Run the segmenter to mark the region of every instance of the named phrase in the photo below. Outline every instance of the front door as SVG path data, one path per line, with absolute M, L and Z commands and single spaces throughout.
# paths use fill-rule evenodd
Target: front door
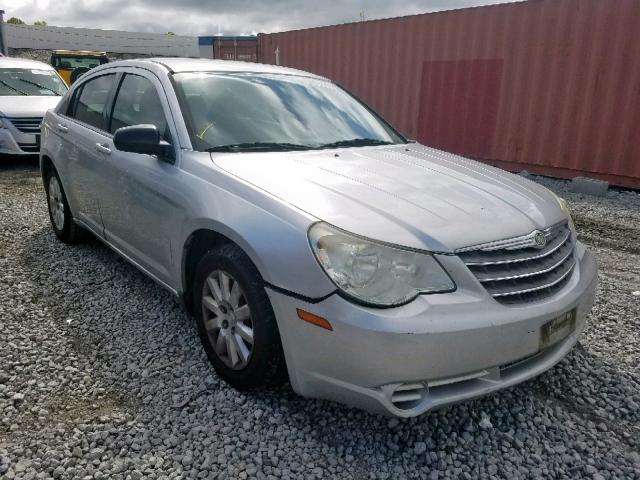
M 170 272 L 173 261 L 181 261 L 175 252 L 180 252 L 180 246 L 171 245 L 171 234 L 184 216 L 184 196 L 175 188 L 178 183 L 175 178 L 182 173 L 175 165 L 158 159 L 154 156 L 120 151 L 111 144 L 109 176 L 115 180 L 109 183 L 104 203 L 101 208 L 107 240 L 151 274 L 171 287 L 177 287 Z M 110 134 L 122 127 L 143 124 L 153 124 L 158 128 L 162 137 L 170 143 L 174 137 L 167 121 L 170 117 L 168 103 L 160 82 L 151 74 L 142 71 L 135 74 L 127 73 L 123 76 L 117 91 L 109 124 Z

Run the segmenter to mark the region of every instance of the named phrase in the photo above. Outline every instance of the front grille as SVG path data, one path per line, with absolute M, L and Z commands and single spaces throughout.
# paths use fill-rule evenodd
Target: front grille
M 36 134 L 40 133 L 40 126 L 42 122 L 43 118 L 41 117 L 23 117 L 19 118 L 11 117 L 7 117 L 7 120 L 13 124 L 18 130 L 24 133 Z
M 463 261 L 491 295 L 500 303 L 514 305 L 542 300 L 556 293 L 566 284 L 575 265 L 573 236 L 567 223 L 563 222 L 543 231 L 545 242 L 541 248 L 535 244 L 536 232 L 523 236 L 460 249 L 456 252 Z

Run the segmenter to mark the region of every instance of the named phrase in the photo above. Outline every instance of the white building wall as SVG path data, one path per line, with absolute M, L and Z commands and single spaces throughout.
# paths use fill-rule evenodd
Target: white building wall
M 197 37 L 173 35 L 79 28 L 5 24 L 8 47 L 50 50 L 56 49 L 87 50 L 162 56 L 181 56 L 198 58 L 200 54 Z
M 200 58 L 204 58 L 213 59 L 213 46 L 211 45 L 199 45 L 199 56 Z

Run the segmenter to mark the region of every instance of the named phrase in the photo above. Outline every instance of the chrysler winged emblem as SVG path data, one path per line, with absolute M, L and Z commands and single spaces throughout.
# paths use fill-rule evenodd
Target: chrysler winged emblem
M 545 246 L 546 244 L 546 237 L 543 231 L 536 231 L 534 234 L 533 239 L 536 247 L 541 248 Z

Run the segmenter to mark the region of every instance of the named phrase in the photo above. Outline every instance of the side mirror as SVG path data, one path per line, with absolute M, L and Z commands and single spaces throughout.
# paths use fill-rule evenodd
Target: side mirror
M 143 124 L 119 128 L 114 132 L 113 141 L 115 148 L 121 151 L 143 154 L 154 155 L 161 160 L 173 163 L 174 159 L 174 151 L 172 145 L 160 138 L 160 134 L 156 126 L 148 124 Z

